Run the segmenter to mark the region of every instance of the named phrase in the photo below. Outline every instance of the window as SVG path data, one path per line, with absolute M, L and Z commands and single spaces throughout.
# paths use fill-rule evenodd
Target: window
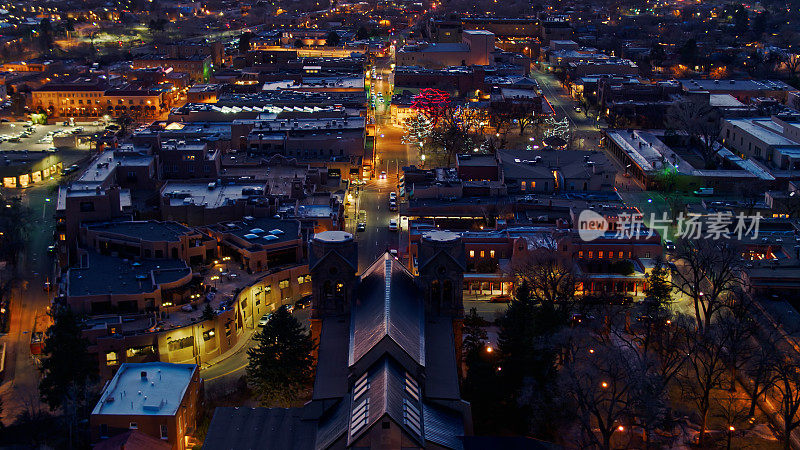
M 526 182 L 524 181 L 522 182 L 521 183 L 521 190 L 524 191 L 526 190 Z
M 207 341 L 214 337 L 215 333 L 215 329 L 213 328 L 203 332 L 202 336 L 204 341 Z
M 247 307 L 247 298 L 244 298 L 240 303 L 240 308 L 242 309 L 246 309 Z
M 184 338 L 173 340 L 168 342 L 168 347 L 169 351 L 176 351 L 184 348 L 191 347 L 193 343 L 193 338 L 190 336 Z
M 289 279 L 284 279 L 286 280 L 281 280 L 279 283 L 279 288 L 282 289 L 287 288 L 289 285 Z
M 624 252 L 623 251 L 619 251 L 618 254 L 618 259 L 623 259 L 624 256 Z
M 485 252 L 486 251 L 482 250 L 480 252 L 480 257 L 483 258 L 485 257 Z
M 110 366 L 118 364 L 118 354 L 115 352 L 110 352 L 106 353 L 106 362 L 107 366 Z
M 651 256 L 650 257 L 650 252 L 645 252 L 644 257 L 646 258 L 650 258 Z
M 142 355 L 154 354 L 154 348 L 151 344 L 150 346 L 134 347 L 126 350 L 126 357 L 130 358 L 131 357 Z
M 496 251 L 492 250 L 490 252 L 490 257 L 493 258 L 495 257 L 495 252 Z
M 160 438 L 163 440 L 167 440 L 168 438 L 168 427 L 165 425 L 160 425 Z
M 579 258 L 581 258 L 581 260 L 584 256 L 584 252 L 582 250 L 580 251 L 579 252 Z
M 311 282 L 311 275 L 309 274 L 304 276 L 304 282 L 307 283 Z
M 100 436 L 104 438 L 108 436 L 108 425 L 106 424 L 100 424 L 99 429 L 100 427 Z
M 298 284 L 303 284 L 304 282 L 304 278 L 303 276 L 299 276 L 297 279 Z
M 137 430 L 138 428 L 138 426 L 137 422 L 130 422 L 129 425 L 129 429 L 133 430 Z
M 475 257 L 475 252 L 474 250 L 470 250 L 470 257 L 473 258 Z
M 598 257 L 599 259 L 603 259 L 604 253 L 603 251 L 599 251 L 598 253 Z
M 88 201 L 86 202 L 81 202 L 80 205 L 80 211 L 83 212 L 92 212 L 95 210 L 95 206 L 93 202 Z
M 264 289 L 265 294 L 269 294 L 271 291 L 271 286 L 269 285 L 267 286 L 265 286 Z
M 589 251 L 588 254 L 588 259 L 592 259 L 593 257 L 593 251 Z

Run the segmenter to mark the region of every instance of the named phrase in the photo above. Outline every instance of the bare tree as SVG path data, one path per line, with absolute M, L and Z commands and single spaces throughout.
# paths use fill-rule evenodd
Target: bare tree
M 759 344 L 759 348 L 749 360 L 744 368 L 745 373 L 750 382 L 749 390 L 750 404 L 748 412 L 748 417 L 754 417 L 758 400 L 774 385 L 776 377 L 774 369 L 782 357 L 781 353 L 777 346 L 777 340 L 781 338 L 775 334 L 774 330 L 766 330 L 763 328 L 759 328 L 757 340 Z
M 797 416 L 800 409 L 800 370 L 795 362 L 785 358 L 780 358 L 774 366 L 775 381 L 773 386 L 780 401 L 780 406 L 778 412 L 782 421 L 781 437 L 783 441 L 785 450 L 791 448 L 791 432 L 800 425 L 800 417 Z
M 700 416 L 700 429 L 698 445 L 703 448 L 707 426 L 708 413 L 712 405 L 711 394 L 713 390 L 720 388 L 724 380 L 727 369 L 725 362 L 725 346 L 728 342 L 725 330 L 714 323 L 703 332 L 685 333 L 685 346 L 687 353 L 684 363 L 684 369 L 677 378 L 680 384 L 682 396 L 693 403 Z
M 571 307 L 575 300 L 575 292 L 576 278 L 570 263 L 558 256 L 552 247 L 537 249 L 533 251 L 523 260 L 515 265 L 514 270 L 518 279 L 526 281 L 531 291 L 531 296 L 539 303 L 554 307 L 560 305 L 567 309 Z M 552 242 L 548 247 L 556 243 Z
M 612 449 L 612 438 L 615 432 L 623 430 L 632 412 L 632 404 L 638 393 L 636 387 L 638 377 L 642 376 L 640 370 L 628 356 L 626 351 L 614 345 L 598 342 L 595 337 L 588 334 L 576 338 L 580 343 L 576 346 L 572 359 L 561 371 L 561 382 L 562 392 L 570 399 L 583 436 L 586 446 Z
M 790 74 L 791 78 L 795 76 L 800 68 L 800 55 L 791 53 L 793 54 L 786 55 L 783 61 Z
M 695 315 L 700 333 L 709 327 L 715 314 L 727 305 L 728 298 L 739 281 L 740 255 L 738 247 L 730 240 L 711 240 L 707 239 L 689 240 L 684 238 L 678 242 L 677 249 L 675 256 L 677 270 L 673 271 L 672 280 L 674 287 L 693 301 Z
M 717 148 L 715 144 L 721 132 L 721 114 L 709 104 L 698 101 L 682 101 L 671 106 L 667 112 L 666 123 L 669 128 L 686 134 L 690 139 L 691 143 L 697 146 L 704 161 L 706 168 L 712 168 L 716 166 L 716 156 Z

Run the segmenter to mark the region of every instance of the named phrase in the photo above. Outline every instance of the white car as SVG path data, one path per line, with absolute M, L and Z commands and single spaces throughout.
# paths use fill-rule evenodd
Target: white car
M 381 179 L 385 180 L 387 177 L 386 171 L 381 171 L 380 175 L 380 179 Z
M 389 228 L 390 231 L 398 231 L 398 223 L 397 219 L 390 219 L 388 228 Z
M 397 192 L 393 191 L 389 194 L 390 201 L 391 200 L 396 200 L 397 198 Z

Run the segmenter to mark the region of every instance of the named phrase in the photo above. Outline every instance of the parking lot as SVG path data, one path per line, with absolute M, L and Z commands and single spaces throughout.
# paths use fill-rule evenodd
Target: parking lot
M 63 123 L 43 125 L 34 125 L 26 128 L 29 122 L 15 121 L 17 122 L 0 122 L 0 151 L 46 151 L 54 147 L 52 140 L 52 136 L 58 133 L 67 133 L 75 135 L 80 139 L 87 142 L 78 148 L 89 148 L 89 137 L 98 132 L 102 131 L 104 127 L 103 123 L 92 124 L 76 123 L 75 126 L 63 125 Z

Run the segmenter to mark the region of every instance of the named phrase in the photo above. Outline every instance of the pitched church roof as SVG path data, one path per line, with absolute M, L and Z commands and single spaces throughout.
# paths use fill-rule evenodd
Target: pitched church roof
M 416 286 L 412 274 L 394 257 L 387 253 L 375 261 L 362 275 L 359 287 L 355 294 L 356 300 L 352 306 L 349 364 L 351 367 L 385 340 L 385 348 L 399 348 L 420 366 L 425 366 L 424 309 L 422 294 Z M 396 359 L 401 360 L 406 358 L 395 354 Z

